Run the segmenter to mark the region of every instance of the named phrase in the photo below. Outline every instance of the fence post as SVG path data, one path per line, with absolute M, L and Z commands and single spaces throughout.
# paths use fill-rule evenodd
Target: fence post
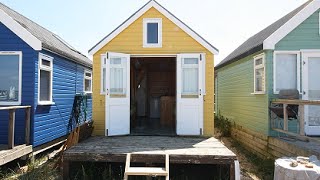
M 30 115 L 31 109 L 29 106 L 27 109 L 26 107 L 25 114 L 25 144 L 28 145 L 30 144 Z
M 9 112 L 9 119 L 8 134 L 8 147 L 9 149 L 13 149 L 14 147 L 14 135 L 15 119 L 15 109 L 10 109 Z
M 288 105 L 287 104 L 283 104 L 283 109 L 284 123 L 284 130 L 287 131 L 288 131 L 288 118 L 287 107 Z

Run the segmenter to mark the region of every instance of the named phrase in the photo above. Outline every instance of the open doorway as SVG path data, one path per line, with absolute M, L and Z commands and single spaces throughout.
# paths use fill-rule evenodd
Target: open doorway
M 131 123 L 131 135 L 176 135 L 176 61 L 176 57 L 131 57 L 130 78 L 131 105 L 130 107 L 131 115 L 130 119 Z

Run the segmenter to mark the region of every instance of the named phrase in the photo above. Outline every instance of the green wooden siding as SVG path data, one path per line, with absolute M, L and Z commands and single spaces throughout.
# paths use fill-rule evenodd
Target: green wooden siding
M 252 94 L 253 92 L 254 82 L 253 61 L 253 57 L 261 52 L 257 53 L 257 54 L 249 56 L 229 65 L 217 70 L 217 77 L 216 81 L 217 85 L 216 94 L 216 106 L 217 112 L 233 121 L 238 125 L 242 126 L 251 130 L 262 133 L 268 135 L 268 95 L 256 95 Z
M 308 18 L 279 42 L 275 45 L 275 50 L 291 50 L 310 49 L 320 49 L 320 45 L 319 24 L 319 14 L 320 10 L 318 10 L 312 15 Z

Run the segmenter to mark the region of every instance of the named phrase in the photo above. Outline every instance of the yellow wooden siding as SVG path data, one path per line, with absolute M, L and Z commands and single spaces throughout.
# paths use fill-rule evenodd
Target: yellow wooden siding
M 116 37 L 96 53 L 94 54 L 93 59 L 93 107 L 94 135 L 104 135 L 105 131 L 105 95 L 100 95 L 101 69 L 101 54 L 105 54 L 107 52 L 115 52 L 131 54 L 168 54 L 191 53 L 206 53 L 206 89 L 207 93 L 204 99 L 204 135 L 208 136 L 212 136 L 214 132 L 214 67 L 213 54 L 206 49 L 158 11 L 154 8 L 152 8 L 144 14 Z M 162 48 L 143 48 L 143 18 L 162 18 Z

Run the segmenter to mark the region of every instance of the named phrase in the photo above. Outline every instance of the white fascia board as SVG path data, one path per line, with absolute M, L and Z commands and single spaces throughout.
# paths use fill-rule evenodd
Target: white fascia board
M 0 22 L 2 23 L 19 37 L 30 46 L 35 50 L 40 51 L 38 50 L 42 50 L 42 44 L 40 40 L 34 36 L 17 22 L 11 17 L 2 10 L 0 8 Z
M 314 0 L 299 12 L 292 18 L 277 30 L 266 39 L 264 40 L 263 44 L 263 48 L 264 50 L 269 49 L 275 49 L 275 45 L 282 39 L 286 36 L 303 22 L 320 8 L 320 0 Z
M 140 17 L 146 12 L 153 7 L 165 16 L 175 24 L 198 42 L 207 49 L 214 54 L 217 55 L 219 52 L 201 37 L 183 23 L 162 7 L 157 3 L 155 1 L 151 1 L 141 9 L 134 15 L 128 20 L 107 37 L 90 50 L 89 51 L 89 55 L 93 55 L 114 38 L 118 35 L 130 25 Z

